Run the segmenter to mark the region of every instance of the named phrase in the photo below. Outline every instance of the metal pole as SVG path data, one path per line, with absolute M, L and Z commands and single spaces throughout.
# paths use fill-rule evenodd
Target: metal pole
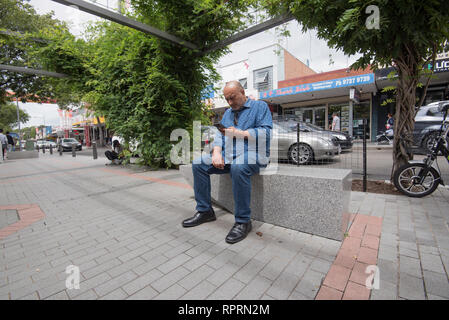
M 299 151 L 300 145 L 299 147 L 300 133 L 300 124 L 298 121 L 297 126 L 297 142 L 296 146 L 297 150 L 297 166 L 299 166 Z
M 22 147 L 21 140 L 22 139 L 21 134 L 20 118 L 19 107 L 19 101 L 18 97 L 16 97 L 17 111 L 18 128 L 19 132 L 19 151 L 22 151 Z
M 367 119 L 363 119 L 363 192 L 366 192 L 367 190 L 367 164 L 366 139 Z
M 76 146 L 75 148 L 75 143 L 72 143 L 72 157 L 76 157 L 76 148 L 75 150 Z
M 63 149 L 62 144 L 60 141 L 58 147 L 59 151 L 59 155 L 62 156 L 63 154 Z
M 53 152 L 53 148 L 51 143 L 50 145 L 50 153 L 52 156 Z

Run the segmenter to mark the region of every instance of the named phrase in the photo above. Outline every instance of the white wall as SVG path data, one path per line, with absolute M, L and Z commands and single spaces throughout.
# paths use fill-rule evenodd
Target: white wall
M 284 59 L 283 48 L 277 44 L 273 44 L 268 46 L 242 54 L 241 59 L 229 63 L 225 65 L 218 66 L 217 69 L 222 78 L 222 82 L 215 84 L 218 89 L 213 100 L 216 109 L 229 106 L 222 96 L 222 90 L 226 82 L 239 79 L 247 78 L 247 88 L 245 92 L 248 96 L 252 96 L 257 99 L 258 96 L 257 91 L 253 86 L 253 71 L 256 70 L 272 66 L 273 68 L 273 89 L 277 89 L 277 85 L 278 81 L 284 80 Z

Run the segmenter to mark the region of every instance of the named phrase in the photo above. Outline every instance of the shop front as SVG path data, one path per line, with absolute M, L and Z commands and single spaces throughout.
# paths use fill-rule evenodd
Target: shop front
M 280 105 L 279 112 L 279 118 L 291 118 L 313 124 L 327 130 L 332 122 L 332 114 L 335 112 L 340 119 L 340 130 L 348 133 L 356 139 L 363 139 L 363 119 L 367 119 L 368 123 L 367 134 L 366 138 L 371 139 L 376 133 L 372 131 L 373 97 L 377 90 L 375 85 L 374 74 L 369 71 L 365 73 L 360 72 L 348 71 L 346 69 L 315 75 L 312 77 L 307 77 L 288 80 L 282 82 L 290 84 L 279 89 L 260 93 L 259 98 L 269 103 Z M 319 80 L 326 77 L 329 79 L 313 82 L 305 82 L 308 80 Z M 345 77 L 329 78 L 335 75 L 350 75 Z M 280 82 L 279 87 L 284 86 Z M 357 73 L 352 76 L 351 73 Z

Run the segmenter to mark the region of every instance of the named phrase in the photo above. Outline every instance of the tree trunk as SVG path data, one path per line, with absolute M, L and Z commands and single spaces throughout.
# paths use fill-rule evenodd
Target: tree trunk
M 391 174 L 391 181 L 395 172 L 401 166 L 413 159 L 412 149 L 413 139 L 414 122 L 416 99 L 416 90 L 418 82 L 419 72 L 419 67 L 415 56 L 408 50 L 403 50 L 406 51 L 400 59 L 394 61 L 398 72 L 398 81 L 396 103 L 395 121 L 394 128 L 393 159 L 393 166 Z

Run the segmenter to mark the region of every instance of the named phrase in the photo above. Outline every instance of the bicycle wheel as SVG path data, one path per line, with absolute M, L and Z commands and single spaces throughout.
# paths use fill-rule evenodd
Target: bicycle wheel
M 438 186 L 440 182 L 440 175 L 432 166 L 421 184 L 419 182 L 420 178 L 419 173 L 427 166 L 422 163 L 410 163 L 402 166 L 396 171 L 393 178 L 394 180 L 394 184 L 399 191 L 406 195 L 410 197 L 415 197 L 420 198 L 428 195 L 435 191 Z

